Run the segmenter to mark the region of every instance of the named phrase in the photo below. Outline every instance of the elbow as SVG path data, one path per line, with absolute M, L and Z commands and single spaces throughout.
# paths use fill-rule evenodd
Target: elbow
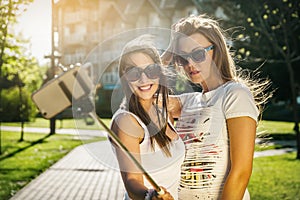
M 237 169 L 233 169 L 230 173 L 240 184 L 245 185 L 246 188 L 247 186 L 249 181 L 252 174 L 252 165 L 250 166 L 244 167 L 240 167 Z

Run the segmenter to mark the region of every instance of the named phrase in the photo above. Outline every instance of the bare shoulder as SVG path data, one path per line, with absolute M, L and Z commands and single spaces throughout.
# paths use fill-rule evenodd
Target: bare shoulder
M 130 136 L 132 136 L 142 138 L 144 137 L 144 131 L 142 127 L 135 117 L 129 113 L 122 113 L 115 117 L 115 118 L 112 124 L 112 129 L 116 134 L 125 133 Z

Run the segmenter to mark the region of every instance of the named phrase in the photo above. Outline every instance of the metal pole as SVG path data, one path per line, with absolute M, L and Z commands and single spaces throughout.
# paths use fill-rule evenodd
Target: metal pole
M 54 26 L 55 15 L 54 8 L 54 0 L 51 0 L 52 17 L 51 24 L 51 57 L 50 55 L 51 63 L 51 75 L 54 76 L 50 78 L 53 78 L 55 75 L 55 49 Z M 56 124 L 55 117 L 54 117 L 50 119 L 50 134 L 55 134 Z

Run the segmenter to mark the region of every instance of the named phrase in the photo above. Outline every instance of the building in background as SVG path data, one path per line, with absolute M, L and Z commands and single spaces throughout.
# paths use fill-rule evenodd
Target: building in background
M 186 16 L 193 14 L 197 15 L 199 9 L 200 1 L 192 0 L 181 1 L 179 0 L 60 0 L 55 5 L 55 16 L 56 50 L 61 55 L 60 62 L 63 66 L 68 66 L 77 63 L 90 63 L 89 72 L 94 81 L 98 84 L 99 88 L 97 91 L 96 99 L 97 107 L 103 109 L 97 113 L 101 116 L 111 116 L 111 104 L 118 104 L 122 95 L 120 91 L 118 94 L 118 75 L 117 70 L 118 58 L 126 41 L 124 38 L 118 38 L 118 36 L 124 36 L 124 32 L 128 31 L 128 40 L 133 39 L 129 36 L 137 36 L 139 31 L 142 33 L 146 27 L 152 27 L 155 32 L 155 27 L 169 29 L 173 23 Z M 169 36 L 162 36 L 158 44 L 158 48 L 164 49 L 168 44 L 169 40 Z M 111 98 L 113 90 L 115 97 Z

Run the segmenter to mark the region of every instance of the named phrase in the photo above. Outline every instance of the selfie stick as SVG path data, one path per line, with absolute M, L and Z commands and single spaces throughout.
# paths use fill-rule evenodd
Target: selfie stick
M 134 163 L 141 171 L 145 177 L 154 188 L 158 194 L 158 195 L 162 195 L 164 194 L 164 190 L 162 190 L 159 186 L 146 171 L 143 167 L 129 151 L 119 139 L 113 131 L 107 127 L 107 126 L 95 112 L 89 112 L 90 115 L 94 120 L 99 122 L 102 126 L 108 133 L 111 138 L 130 158 Z

